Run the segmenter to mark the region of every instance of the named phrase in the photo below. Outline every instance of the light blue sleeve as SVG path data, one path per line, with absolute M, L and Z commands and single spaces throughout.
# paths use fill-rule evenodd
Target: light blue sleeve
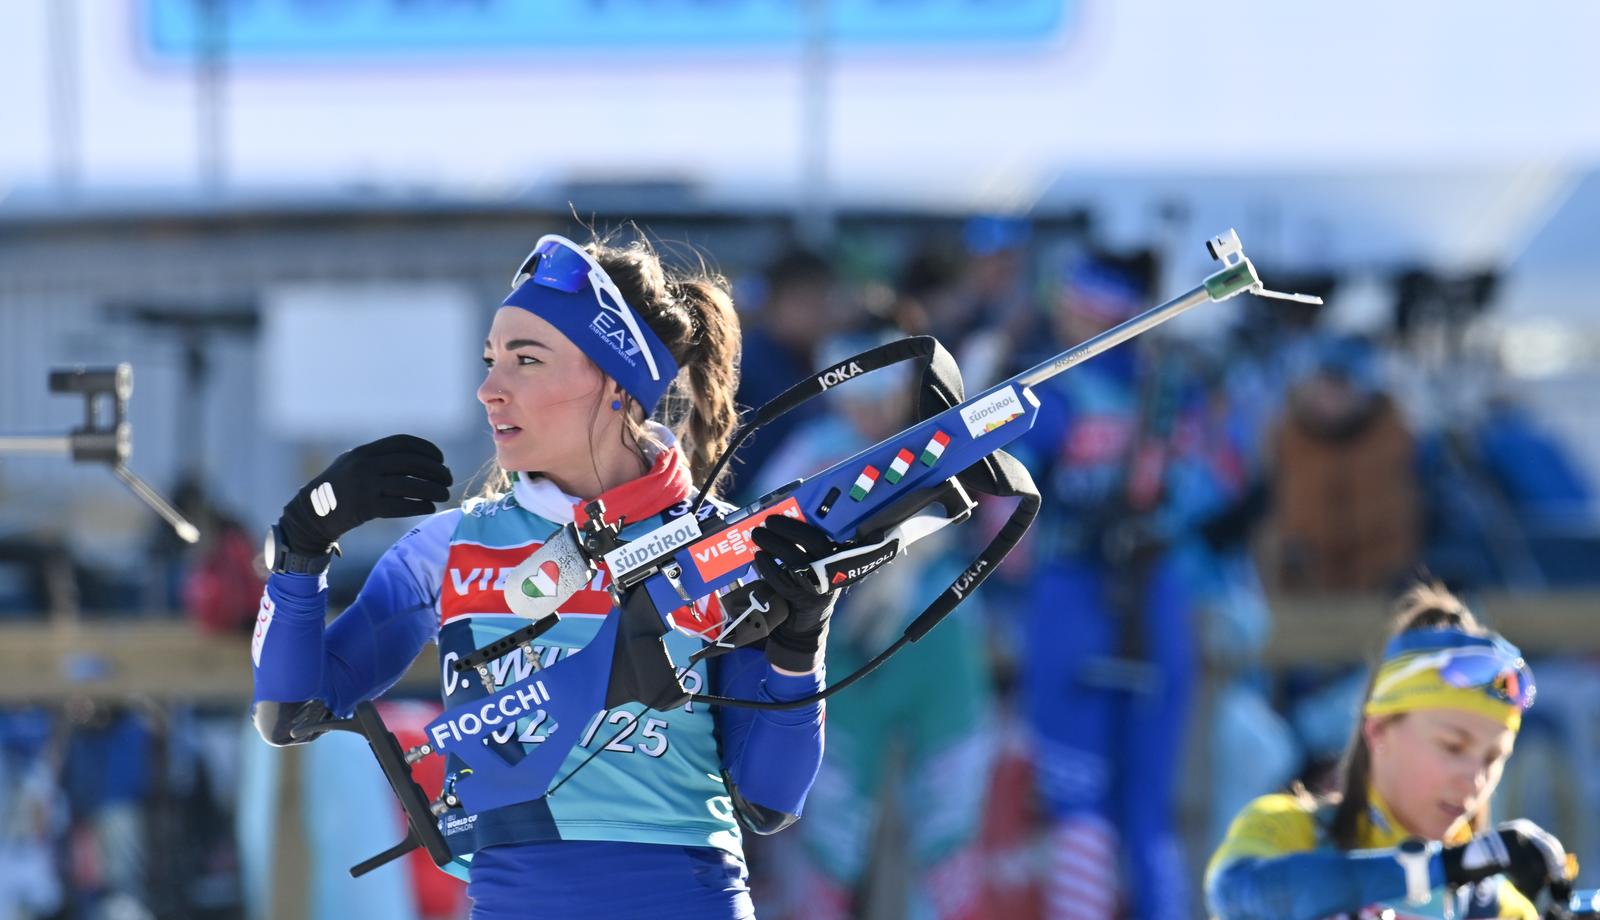
M 1207 908 L 1216 920 L 1319 920 L 1384 902 L 1401 901 L 1406 895 L 1405 875 L 1392 849 L 1348 851 L 1321 849 L 1277 856 L 1241 857 L 1222 865 L 1206 881 Z M 1430 887 L 1437 891 L 1444 883 L 1442 863 L 1436 853 L 1430 863 Z

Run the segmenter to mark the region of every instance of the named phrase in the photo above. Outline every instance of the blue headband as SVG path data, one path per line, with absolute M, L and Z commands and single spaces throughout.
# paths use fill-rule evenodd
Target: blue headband
M 620 291 L 598 263 L 575 242 L 554 234 L 542 237 L 513 277 L 513 290 L 502 304 L 528 310 L 552 325 L 578 347 L 650 413 L 669 388 L 679 369 L 664 343 L 625 301 Z
M 1470 634 L 1458 629 L 1443 627 L 1408 630 L 1397 635 L 1389 641 L 1384 650 L 1383 660 L 1387 661 L 1408 654 L 1423 651 L 1472 648 L 1493 649 L 1502 651 L 1514 658 L 1522 656 L 1519 649 L 1499 635 L 1478 636 Z

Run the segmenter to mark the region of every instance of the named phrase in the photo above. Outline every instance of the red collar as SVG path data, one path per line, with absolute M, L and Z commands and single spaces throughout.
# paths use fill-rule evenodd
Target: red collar
M 687 500 L 692 493 L 693 485 L 688 468 L 681 452 L 675 445 L 659 452 L 651 468 L 644 475 L 606 491 L 597 497 L 605 506 L 604 518 L 606 523 L 614 523 L 621 517 L 632 523 L 650 518 L 674 504 Z M 588 501 L 575 503 L 573 515 L 575 523 L 582 527 L 590 518 L 584 508 Z

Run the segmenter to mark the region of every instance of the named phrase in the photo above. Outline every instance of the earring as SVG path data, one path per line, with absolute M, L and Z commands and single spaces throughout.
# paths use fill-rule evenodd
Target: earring
M 622 407 L 622 402 L 619 400 L 613 400 L 611 404 L 611 408 L 615 411 L 620 411 Z

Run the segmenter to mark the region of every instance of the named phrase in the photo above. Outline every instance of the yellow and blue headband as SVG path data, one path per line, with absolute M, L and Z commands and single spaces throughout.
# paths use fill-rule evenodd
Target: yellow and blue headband
M 1381 716 L 1432 708 L 1451 708 L 1480 714 L 1501 722 L 1514 731 L 1520 728 L 1522 711 L 1532 706 L 1535 694 L 1534 679 L 1518 648 L 1499 636 L 1475 636 L 1456 629 L 1428 629 L 1403 632 L 1387 644 L 1371 694 L 1362 712 L 1367 716 Z

